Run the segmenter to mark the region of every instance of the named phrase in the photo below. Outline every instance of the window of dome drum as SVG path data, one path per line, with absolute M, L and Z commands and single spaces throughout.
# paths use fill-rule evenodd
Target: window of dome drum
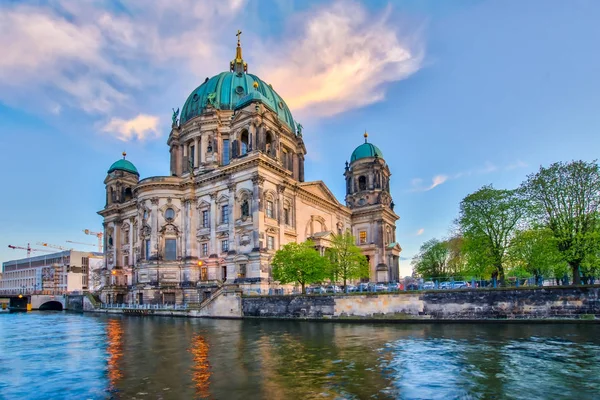
M 241 148 L 240 155 L 244 155 L 247 154 L 248 148 L 248 142 L 249 144 L 248 136 L 248 132 L 246 131 L 244 131 L 241 136 Z
M 167 208 L 165 212 L 165 219 L 171 221 L 169 220 L 173 220 L 175 216 L 175 211 L 171 208 Z

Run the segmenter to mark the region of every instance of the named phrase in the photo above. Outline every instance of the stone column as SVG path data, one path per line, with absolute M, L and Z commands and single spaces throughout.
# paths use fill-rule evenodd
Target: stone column
M 282 245 L 284 240 L 285 222 L 283 218 L 283 213 L 284 193 L 286 188 L 282 185 L 278 185 L 277 188 L 278 195 L 277 202 L 277 217 L 279 228 L 278 243 L 275 244 L 275 250 L 279 249 Z
M 134 227 L 135 217 L 131 217 L 130 219 L 129 217 L 129 227 L 130 225 L 129 234 L 129 261 L 127 266 L 130 266 L 135 264 L 134 259 L 135 255 L 134 246 L 135 244 L 133 239 L 134 237 Z
M 217 207 L 216 203 L 217 199 L 217 193 L 216 191 L 210 194 L 211 203 L 210 206 L 210 247 L 209 254 L 218 254 L 216 240 L 217 213 Z
M 195 211 L 196 200 L 194 196 L 187 200 L 189 204 L 188 221 L 189 232 L 188 235 L 189 239 L 188 250 L 188 255 L 191 257 L 198 257 L 197 246 L 196 234 L 197 228 L 197 222 L 198 218 Z
M 118 221 L 118 220 L 111 222 L 113 234 L 113 247 L 112 251 L 113 257 L 113 267 L 116 266 L 120 265 L 119 258 L 118 259 L 119 254 L 118 249 L 119 243 L 118 241 L 120 237 L 118 234 L 119 229 L 117 225 Z
M 253 193 L 252 210 L 251 210 L 254 228 L 252 239 L 253 249 L 260 249 L 260 233 L 264 231 L 264 220 L 260 217 L 260 213 L 263 209 L 262 194 L 262 187 L 264 182 L 264 178 L 260 176 L 256 173 L 252 178 L 253 188 Z
M 153 256 L 157 256 L 159 251 L 158 234 L 159 227 L 158 224 L 158 203 L 159 199 L 157 197 L 151 198 L 150 228 L 151 226 L 150 245 L 151 252 Z
M 292 169 L 291 167 L 292 172 L 292 176 L 295 180 L 299 180 L 299 158 L 297 153 L 293 153 L 292 156 Z
M 235 218 L 236 214 L 235 210 L 236 204 L 236 183 L 231 181 L 228 185 L 229 195 L 228 209 L 229 215 L 228 232 L 229 232 L 228 236 L 229 250 L 237 250 L 235 247 Z
M 197 168 L 199 165 L 199 138 L 195 138 L 194 141 L 194 168 Z

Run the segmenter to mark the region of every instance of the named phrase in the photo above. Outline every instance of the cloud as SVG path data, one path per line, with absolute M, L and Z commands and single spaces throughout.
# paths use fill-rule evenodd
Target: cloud
M 448 181 L 470 176 L 492 173 L 501 170 L 496 165 L 488 161 L 484 165 L 483 167 L 459 172 L 452 175 L 451 176 L 442 174 L 434 176 L 432 179 L 432 184 L 428 186 L 423 186 L 423 180 L 420 178 L 413 178 L 411 181 L 411 187 L 410 192 L 421 192 L 428 191 Z M 511 170 L 513 169 L 527 167 L 528 165 L 522 161 L 519 161 L 509 164 L 503 169 L 507 170 Z
M 422 186 L 423 179 L 416 178 L 411 181 L 411 185 L 414 187 L 410 190 L 413 192 L 419 192 L 428 191 L 446 182 L 450 178 L 446 175 L 437 175 L 432 178 L 432 184 L 428 186 Z
M 423 234 L 425 230 L 423 229 L 425 228 L 421 228 L 417 231 L 416 236 L 419 236 Z
M 266 44 L 258 71 L 282 96 L 292 110 L 314 115 L 331 115 L 380 101 L 385 97 L 385 83 L 406 79 L 420 68 L 423 60 L 423 48 L 420 38 L 410 37 L 399 37 L 397 26 L 389 21 L 389 8 L 381 15 L 372 15 L 357 2 L 338 1 L 333 4 L 313 10 L 290 21 L 290 26 L 299 26 L 297 34 Z
M 444 175 L 438 175 L 434 177 L 432 181 L 432 185 L 425 190 L 430 190 L 444 183 L 448 180 L 448 176 Z
M 155 116 L 141 114 L 132 119 L 128 120 L 113 118 L 102 128 L 102 131 L 110 134 L 123 141 L 130 141 L 134 139 L 140 140 L 144 140 L 149 138 L 158 137 L 159 133 L 158 128 L 159 118 Z
M 83 110 L 87 114 L 104 115 L 125 108 L 128 113 L 140 112 L 134 99 L 149 86 L 158 86 L 157 80 L 166 81 L 159 90 L 172 83 L 173 75 L 178 79 L 187 74 L 178 71 L 182 66 L 190 71 L 202 72 L 197 69 L 216 67 L 218 49 L 214 43 L 219 43 L 221 31 L 245 4 L 243 0 L 200 2 L 192 0 L 180 0 L 122 3 L 117 10 L 111 1 L 79 2 L 58 0 L 42 5 L 33 0 L 19 3 L 5 3 L 0 6 L 0 48 L 4 49 L 0 62 L 0 100 L 10 103 L 23 104 L 53 112 L 57 104 Z M 168 79 L 162 78 L 168 71 L 172 74 Z
M 505 169 L 508 170 L 512 170 L 520 168 L 524 168 L 528 167 L 528 164 L 519 160 L 515 161 L 517 162 L 507 165 Z

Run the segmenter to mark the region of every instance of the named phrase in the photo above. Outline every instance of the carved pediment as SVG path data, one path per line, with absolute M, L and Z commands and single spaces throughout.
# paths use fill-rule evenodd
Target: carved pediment
M 164 235 L 173 235 L 178 236 L 180 232 L 179 228 L 175 225 L 170 223 L 166 224 L 161 228 L 160 233 Z
M 228 231 L 224 231 L 222 232 L 218 232 L 217 234 L 217 238 L 228 238 L 229 236 L 229 235 Z
M 338 206 L 340 204 L 338 200 L 322 181 L 314 181 L 312 182 L 304 182 L 299 185 L 299 187 L 314 195 L 318 196 L 322 199 L 327 200 L 334 203 Z
M 197 207 L 199 209 L 210 208 L 211 204 L 205 200 L 198 200 Z

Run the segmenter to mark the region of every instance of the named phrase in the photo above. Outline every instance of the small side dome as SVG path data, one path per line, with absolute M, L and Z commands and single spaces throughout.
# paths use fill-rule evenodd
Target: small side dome
M 139 174 L 135 166 L 129 161 L 125 159 L 126 154 L 124 151 L 123 155 L 123 159 L 121 159 L 113 163 L 107 172 L 109 175 L 112 171 L 113 172 L 118 170 L 127 172 L 138 176 L 139 178 Z
M 365 158 L 372 158 L 374 157 L 383 158 L 383 155 L 380 149 L 376 146 L 372 144 L 367 142 L 368 134 L 366 131 L 364 134 L 365 142 L 356 148 L 353 152 L 351 156 L 351 163 L 357 160 Z

